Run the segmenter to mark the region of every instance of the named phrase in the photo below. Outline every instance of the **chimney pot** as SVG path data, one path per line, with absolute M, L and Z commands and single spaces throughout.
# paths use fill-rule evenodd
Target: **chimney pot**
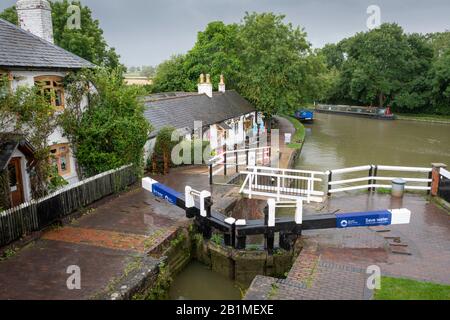
M 218 91 L 224 93 L 226 92 L 225 82 L 223 74 L 221 74 L 220 77 L 220 82 L 218 87 Z
M 200 77 L 200 82 L 198 85 L 198 93 L 201 94 L 205 94 L 209 97 L 212 98 L 213 92 L 213 88 L 209 74 L 206 75 L 206 83 L 204 74 L 201 74 Z

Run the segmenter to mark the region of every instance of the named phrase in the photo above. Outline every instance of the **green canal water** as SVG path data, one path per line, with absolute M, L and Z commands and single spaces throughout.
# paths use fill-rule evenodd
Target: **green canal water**
M 338 115 L 316 113 L 314 123 L 305 125 L 307 132 L 306 141 L 301 155 L 296 165 L 298 169 L 318 170 L 320 171 L 372 164 L 379 165 L 423 167 L 430 167 L 431 162 L 440 162 L 450 165 L 450 124 L 445 124 L 397 120 L 393 121 L 377 120 L 368 118 Z
M 307 136 L 305 145 L 296 165 L 298 169 L 315 170 L 322 171 L 370 164 L 400 166 L 429 167 L 432 162 L 442 162 L 450 165 L 450 125 L 433 123 L 406 121 L 385 121 L 366 118 L 326 114 L 316 114 L 314 123 L 306 124 Z M 207 267 L 198 262 L 193 261 L 174 279 L 170 292 L 171 299 L 182 299 L 195 300 L 206 299 L 231 300 L 241 299 L 241 292 L 238 286 L 232 281 L 212 271 Z M 291 211 L 285 215 L 292 215 Z
M 196 261 L 192 261 L 181 273 L 177 275 L 172 284 L 169 292 L 171 300 L 241 300 L 241 292 L 237 284 L 226 277 L 212 271 L 207 267 Z

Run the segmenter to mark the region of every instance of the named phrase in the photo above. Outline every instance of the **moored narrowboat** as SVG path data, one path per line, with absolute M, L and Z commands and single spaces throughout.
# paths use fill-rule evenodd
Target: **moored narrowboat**
M 318 104 L 315 110 L 320 113 L 328 113 L 349 115 L 358 116 L 368 117 L 376 119 L 387 120 L 395 120 L 396 118 L 394 114 L 391 111 L 390 107 L 383 108 L 373 107 L 352 106 L 344 105 L 326 105 Z

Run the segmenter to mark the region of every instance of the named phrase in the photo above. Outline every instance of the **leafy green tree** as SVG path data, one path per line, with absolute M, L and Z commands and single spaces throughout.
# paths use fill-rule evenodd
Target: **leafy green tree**
M 117 70 L 109 71 L 105 69 L 94 70 L 88 70 L 71 76 L 68 80 L 72 85 L 66 87 L 71 99 L 67 101 L 66 109 L 61 117 L 60 122 L 65 134 L 70 140 L 77 160 L 82 169 L 83 176 L 90 176 L 128 164 L 132 163 L 141 171 L 143 167 L 143 149 L 152 128 L 143 115 L 142 89 L 136 86 L 126 86 L 121 76 L 121 71 Z M 88 101 L 87 107 L 83 107 L 83 101 Z
M 54 174 L 53 168 L 49 161 L 51 157 L 48 141 L 49 137 L 54 132 L 57 123 L 56 119 L 57 115 L 46 97 L 42 96 L 39 89 L 35 87 L 27 87 L 23 86 L 18 88 L 13 92 L 9 91 L 6 95 L 0 95 L 0 117 L 2 120 L 2 131 L 12 132 L 14 135 L 19 134 L 24 136 L 31 144 L 35 149 L 33 166 L 30 173 L 31 191 L 32 197 L 36 199 L 46 195 L 57 186 L 52 186 L 52 182 L 57 180 L 49 180 Z M 1 138 L 7 139 L 4 133 Z
M 152 66 L 142 66 L 140 73 L 140 75 L 145 77 L 150 78 L 154 77 L 156 70 L 156 68 Z
M 320 64 L 320 60 L 313 57 L 310 45 L 306 39 L 306 33 L 299 28 L 295 28 L 290 24 L 284 24 L 284 16 L 279 16 L 272 13 L 252 14 L 246 13 L 239 34 L 239 52 L 242 69 L 240 73 L 239 86 L 241 93 L 256 105 L 258 109 L 270 117 L 278 112 L 293 109 L 316 93 L 311 91 L 315 86 L 310 84 L 318 80 L 314 77 L 324 67 Z
M 54 1 L 50 2 L 52 10 L 52 16 L 55 44 L 95 64 L 113 69 L 119 69 L 125 72 L 125 68 L 119 61 L 120 57 L 116 52 L 114 48 L 110 48 L 107 44 L 98 20 L 93 19 L 91 10 L 86 6 L 84 6 L 78 1 L 61 0 L 63 1 Z M 73 4 L 80 7 L 81 21 L 81 29 L 72 29 L 67 27 L 67 22 L 72 13 L 67 13 L 68 7 Z M 6 9 L 0 14 L 0 18 L 4 19 L 17 25 L 18 21 L 16 9 L 14 6 Z
M 432 93 L 433 109 L 431 112 L 441 114 L 450 114 L 450 49 L 448 49 L 436 62 L 433 66 L 431 72 Z
M 391 105 L 397 110 L 423 110 L 429 102 L 430 97 L 429 93 L 428 74 L 433 58 L 433 51 L 425 36 L 417 34 L 406 35 L 398 24 L 383 24 L 381 27 L 365 33 L 359 33 L 352 37 L 344 40 L 338 44 L 325 46 L 320 53 L 326 57 L 328 67 L 338 69 L 338 78 L 333 84 L 328 101 L 345 103 L 366 104 L 382 106 Z
M 188 91 L 190 87 L 192 90 L 192 83 L 189 83 L 189 80 L 186 75 L 184 68 L 184 64 L 186 59 L 186 55 L 174 55 L 169 59 L 165 61 L 158 66 L 156 70 L 156 74 L 153 80 L 152 92 Z
M 238 74 L 241 68 L 241 62 L 237 52 L 238 46 L 238 38 L 239 26 L 236 24 L 227 25 L 220 21 L 216 21 L 208 24 L 205 30 L 198 33 L 197 41 L 192 49 L 188 52 L 184 63 L 184 67 L 189 84 L 188 89 L 191 91 L 196 90 L 196 88 L 200 74 L 209 74 L 216 90 L 222 73 L 226 78 L 228 88 L 235 88 L 238 86 L 237 82 L 239 78 Z
M 11 6 L 13 7 L 6 8 L 3 12 L 0 13 L 0 18 L 5 20 L 13 24 L 18 25 L 18 17 L 17 12 L 15 6 Z
M 446 51 L 450 49 L 450 31 L 445 31 L 447 32 L 438 32 L 425 35 L 427 39 L 433 48 L 436 57 L 438 58 L 444 55 Z

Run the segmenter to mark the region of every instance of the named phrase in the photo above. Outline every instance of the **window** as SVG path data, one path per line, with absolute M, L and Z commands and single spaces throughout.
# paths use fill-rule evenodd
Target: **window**
M 35 84 L 41 88 L 41 92 L 53 107 L 54 106 L 57 111 L 60 111 L 64 109 L 64 90 L 62 80 L 64 78 L 57 76 L 40 76 L 35 78 Z
M 71 171 L 70 166 L 70 149 L 68 144 L 58 144 L 60 145 L 55 145 L 51 147 L 51 163 L 57 168 L 59 176 L 64 176 L 70 174 Z

